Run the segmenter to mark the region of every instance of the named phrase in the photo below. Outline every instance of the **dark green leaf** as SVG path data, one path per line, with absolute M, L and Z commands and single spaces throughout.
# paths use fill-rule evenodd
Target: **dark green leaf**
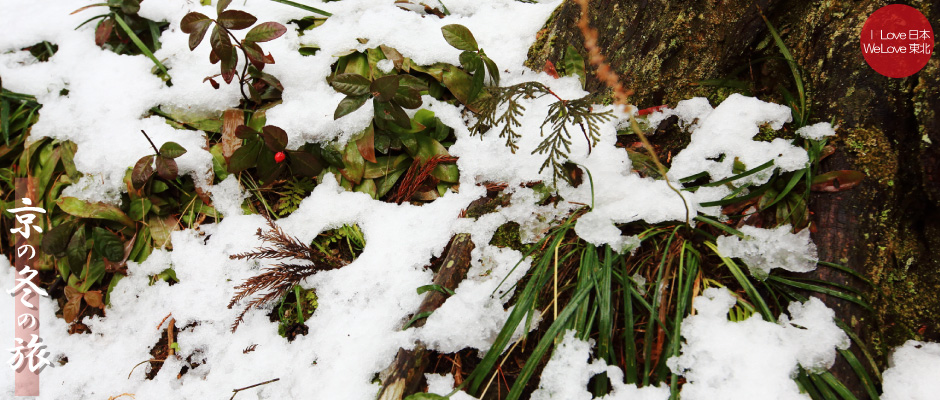
M 135 189 L 141 189 L 146 182 L 153 174 L 153 160 L 154 156 L 150 155 L 141 158 L 134 166 L 132 174 L 132 182 Z
M 240 139 L 247 139 L 255 137 L 258 135 L 258 132 L 251 128 L 245 125 L 239 125 L 235 131 L 235 136 Z
M 246 144 L 236 150 L 229 159 L 228 171 L 231 173 L 235 173 L 240 172 L 248 168 L 255 167 L 257 164 L 257 159 L 263 145 L 261 140 L 249 140 Z
M 393 75 L 376 79 L 376 80 L 372 82 L 369 89 L 372 95 L 380 101 L 386 102 L 391 100 L 395 96 L 399 86 L 399 81 L 400 77 L 397 75 Z
M 137 14 L 140 8 L 140 4 L 139 0 L 123 0 L 121 3 L 121 10 L 125 15 L 132 14 Z
M 437 141 L 423 134 L 416 134 L 415 137 L 417 141 L 418 147 L 416 158 L 419 158 L 425 162 L 435 156 L 449 156 L 447 150 Z M 447 164 L 441 163 L 430 174 L 440 180 L 446 182 L 459 182 L 459 171 L 456 165 L 452 164 Z
M 333 166 L 341 168 L 343 167 L 343 162 L 342 155 L 341 151 L 333 146 L 330 145 L 322 147 L 320 152 L 323 159 Z
M 78 222 L 70 221 L 61 224 L 50 230 L 43 235 L 41 244 L 43 252 L 58 257 L 62 257 L 68 248 L 68 244 Z
M 277 38 L 283 35 L 287 30 L 285 26 L 276 22 L 264 22 L 251 29 L 245 36 L 245 41 L 256 42 L 266 42 Z
M 470 75 L 464 71 L 454 67 L 449 67 L 443 71 L 443 82 L 447 89 L 463 104 L 472 111 L 476 112 L 480 112 L 479 101 L 471 101 L 470 95 L 473 83 Z M 482 98 L 486 93 L 477 96 Z
M 180 23 L 180 28 L 182 32 L 187 34 L 191 34 L 195 32 L 203 25 L 211 23 L 211 19 L 205 15 L 197 12 L 190 12 L 184 16 Z
M 124 251 L 124 245 L 120 238 L 115 234 L 101 227 L 93 227 L 92 239 L 94 242 L 94 248 L 96 252 L 111 261 L 120 261 L 123 259 Z
M 313 177 L 318 176 L 323 169 L 321 161 L 314 155 L 305 151 L 289 151 L 292 170 L 297 174 L 302 176 Z
M 86 246 L 87 242 L 85 236 L 85 231 L 84 224 L 77 229 L 70 239 L 66 253 L 71 273 L 77 276 L 81 273 L 84 267 L 88 250 Z
M 364 178 L 369 179 L 381 178 L 390 174 L 398 170 L 406 171 L 410 163 L 409 164 L 410 157 L 404 154 L 401 154 L 397 156 L 385 156 L 377 157 L 376 162 L 369 162 L 365 163 Z
M 334 120 L 342 117 L 358 109 L 368 100 L 369 96 L 365 95 L 353 96 L 347 95 L 344 99 L 340 101 L 334 113 Z
M 383 154 L 387 154 L 390 147 L 391 141 L 390 137 L 386 134 L 380 133 L 376 133 L 374 141 L 374 146 L 376 151 Z
M 492 84 L 497 86 L 499 85 L 500 77 L 499 69 L 498 68 L 494 61 L 488 57 L 484 56 L 482 58 L 492 82 Z
M 457 24 L 449 24 L 451 25 L 446 25 L 441 28 L 445 40 L 452 46 L 460 50 L 473 51 L 478 51 L 479 49 L 477 43 L 469 29 L 464 26 Z
M 171 180 L 175 179 L 178 175 L 178 167 L 174 159 L 158 156 L 156 160 L 156 171 L 158 175 L 162 178 L 167 180 Z
M 468 95 L 468 101 L 472 102 L 476 100 L 482 89 L 484 85 L 484 81 L 485 75 L 482 71 L 478 71 L 473 75 L 470 88 Z
M 217 58 L 222 61 L 223 67 L 223 72 L 231 68 L 234 64 L 230 61 L 234 55 L 234 52 L 230 37 L 216 25 L 210 35 L 210 45 Z M 232 79 L 228 78 L 225 82 L 230 83 Z
M 362 182 L 354 187 L 353 191 L 358 192 L 365 193 L 374 199 L 378 199 L 377 192 L 377 187 L 373 179 L 363 179 Z
M 393 98 L 394 102 L 405 108 L 412 109 L 416 109 L 422 105 L 422 100 L 419 92 L 409 87 L 399 86 Z
M 399 83 L 400 87 L 407 87 L 419 92 L 423 91 L 428 90 L 428 86 L 426 82 L 422 79 L 412 75 L 402 74 L 404 75 L 399 75 L 400 77 Z
M 232 0 L 219 0 L 217 4 L 217 13 L 220 14 L 229 6 Z
M 64 212 L 77 217 L 86 218 L 105 219 L 121 223 L 131 228 L 135 227 L 135 223 L 129 218 L 118 208 L 112 205 L 101 203 L 91 203 L 83 201 L 73 197 L 61 197 L 56 203 Z
M 377 191 L 376 195 L 380 198 L 389 192 L 394 186 L 400 177 L 401 175 L 405 173 L 407 169 L 407 164 L 404 168 L 396 169 L 391 172 L 383 178 L 376 179 Z
M 348 74 L 339 74 L 334 77 L 331 83 L 334 89 L 341 93 L 351 96 L 358 96 L 370 94 L 370 81 L 362 75 L 346 73 Z
M 288 142 L 288 136 L 284 130 L 276 126 L 271 125 L 269 126 L 265 126 L 262 130 L 262 136 L 267 147 L 274 152 L 284 151 Z
M 376 118 L 386 121 L 392 122 L 406 129 L 411 127 L 410 119 L 401 107 L 394 102 L 382 102 L 374 99 L 373 103 Z
M 242 48 L 250 61 L 251 61 L 255 68 L 263 68 L 263 65 L 268 61 L 265 56 L 262 49 L 256 43 L 246 40 L 242 41 Z
M 254 24 L 257 20 L 256 17 L 246 12 L 237 10 L 227 10 L 219 14 L 218 21 L 225 28 L 232 30 L 238 30 L 247 28 Z
M 97 259 L 92 261 L 88 266 L 88 271 L 79 290 L 86 293 L 93 285 L 102 279 L 106 271 L 106 266 L 103 260 Z
M 257 169 L 260 180 L 264 186 L 269 186 L 285 172 L 287 167 L 287 163 L 277 163 L 275 159 L 275 152 L 262 151 L 258 157 Z
M 483 65 L 483 61 L 481 57 L 477 52 L 471 51 L 464 51 L 459 55 L 459 60 L 464 69 L 471 73 L 478 71 Z
M 182 146 L 177 143 L 173 142 L 165 142 L 161 147 L 159 153 L 160 156 L 168 158 L 173 159 L 177 158 L 187 152 Z

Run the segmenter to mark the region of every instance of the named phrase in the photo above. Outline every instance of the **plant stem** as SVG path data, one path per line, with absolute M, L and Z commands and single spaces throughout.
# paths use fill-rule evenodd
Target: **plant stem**
M 158 149 L 149 137 L 144 130 L 140 130 L 151 145 L 155 151 L 157 156 L 160 156 L 160 153 Z
M 220 28 L 234 40 L 236 44 L 235 46 L 239 48 L 242 52 L 245 58 L 244 63 L 243 70 L 239 77 L 240 78 L 239 83 L 240 83 L 239 87 L 241 94 L 246 102 L 246 105 L 251 102 L 250 98 L 245 94 L 244 88 L 244 84 L 246 80 L 247 68 L 249 61 L 247 53 L 241 45 L 238 45 L 239 41 L 232 33 L 232 32 L 216 21 L 214 21 L 217 25 Z

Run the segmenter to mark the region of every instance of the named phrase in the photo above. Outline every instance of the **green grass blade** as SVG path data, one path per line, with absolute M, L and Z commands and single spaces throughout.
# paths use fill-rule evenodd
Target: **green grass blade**
M 714 251 L 714 253 L 720 256 L 722 261 L 729 269 L 737 281 L 745 290 L 750 300 L 757 304 L 757 309 L 767 321 L 776 322 L 776 321 L 765 301 L 738 265 L 732 260 L 723 256 L 719 253 L 715 244 L 707 241 L 705 245 Z
M 0 131 L 2 134 L 5 145 L 9 145 L 10 127 L 9 102 L 5 101 L 0 101 Z
M 156 66 L 169 78 L 171 78 L 165 66 L 160 62 L 140 39 L 126 23 L 120 15 L 116 14 L 112 14 L 113 18 L 124 31 L 141 52 L 153 61 Z
M 770 188 L 770 185 L 764 185 L 759 188 L 745 195 L 737 197 L 719 200 L 715 201 L 699 203 L 702 207 L 716 206 L 723 206 L 736 203 L 760 196 Z
M 853 370 L 859 378 L 863 386 L 871 400 L 880 400 L 880 397 L 874 383 L 862 364 L 852 352 L 848 350 L 838 350 L 840 354 L 844 357 Z
M 685 189 L 691 189 L 701 187 L 708 187 L 719 186 L 754 174 L 770 167 L 774 165 L 774 161 L 770 160 L 759 166 L 746 171 L 736 175 L 717 181 L 695 186 L 690 187 Z
M 633 308 L 632 296 L 639 296 L 635 291 L 635 287 L 632 279 L 626 278 L 627 274 L 627 270 L 626 259 L 621 262 L 622 268 L 622 275 L 621 279 L 623 291 L 624 317 L 624 364 L 625 382 L 629 384 L 637 382 L 636 348 L 635 345 L 634 328 L 635 322 Z
M 746 236 L 738 230 L 721 223 L 710 218 L 701 215 L 695 217 L 694 220 L 705 223 L 712 226 L 732 235 L 743 238 Z
M 817 285 L 809 284 L 771 275 L 769 279 L 775 282 L 801 289 L 813 291 L 849 301 L 857 304 L 869 311 L 874 311 L 867 302 L 860 298 L 837 290 Z
M 796 85 L 800 100 L 800 120 L 797 125 L 802 126 L 806 121 L 806 97 L 802 78 L 797 64 L 792 54 L 789 50 L 779 34 L 775 28 L 765 16 L 761 12 L 761 16 L 765 22 L 780 52 L 786 60 L 794 77 L 794 81 Z
M 572 297 L 567 305 L 559 314 L 558 319 L 553 322 L 535 348 L 517 377 L 506 399 L 509 400 L 515 400 L 520 397 L 524 388 L 534 372 L 546 351 L 553 345 L 555 338 L 561 333 L 567 319 L 570 318 L 578 306 L 585 302 L 593 287 L 587 286 L 582 288 Z
M 302 4 L 298 3 L 288 0 L 272 0 L 272 1 L 288 5 L 307 11 L 322 15 L 328 17 L 332 16 L 332 14 L 328 12 L 312 7 Z
M 873 282 L 853 269 L 839 264 L 829 262 L 819 261 L 818 264 L 821 265 L 837 269 L 848 274 L 853 276 L 863 281 L 873 288 L 875 286 Z
M 852 394 L 851 391 L 830 372 L 827 371 L 819 375 L 825 383 L 837 393 L 845 400 L 857 400 L 857 397 Z
M 786 186 L 778 195 L 773 201 L 764 207 L 761 211 L 765 210 L 769 208 L 785 198 L 794 187 L 799 183 L 803 176 L 806 172 L 805 168 L 804 170 L 800 170 L 795 173 L 788 182 Z

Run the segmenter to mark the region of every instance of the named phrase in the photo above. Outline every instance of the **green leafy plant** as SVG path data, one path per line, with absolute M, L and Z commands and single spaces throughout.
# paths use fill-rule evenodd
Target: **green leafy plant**
M 288 137 L 284 130 L 274 125 L 258 126 L 264 122 L 261 116 L 247 125 L 241 125 L 236 128 L 235 136 L 244 140 L 243 144 L 233 153 L 228 165 L 228 171 L 232 173 L 238 173 L 250 168 L 256 167 L 262 181 L 268 186 L 280 177 L 289 169 L 292 173 L 300 176 L 311 177 L 317 176 L 324 168 L 318 156 L 314 155 L 316 151 L 316 146 L 309 145 L 297 150 L 287 150 Z
M 279 87 L 280 84 L 267 75 L 261 73 L 265 64 L 271 64 L 275 62 L 272 54 L 265 54 L 258 43 L 274 40 L 286 33 L 286 27 L 276 22 L 264 22 L 253 27 L 240 42 L 231 31 L 246 29 L 255 24 L 257 18 L 249 13 L 237 10 L 226 10 L 232 0 L 220 0 L 217 5 L 217 19 L 212 19 L 205 15 L 197 12 L 189 12 L 180 23 L 181 30 L 189 35 L 189 46 L 192 51 L 201 43 L 210 27 L 214 27 L 209 37 L 211 48 L 210 63 L 220 63 L 220 74 L 226 83 L 230 83 L 238 74 L 241 93 L 245 101 L 260 100 L 262 96 L 254 84 L 249 83 L 249 78 L 254 78 L 256 82 L 261 81 L 272 87 Z M 237 70 L 238 56 L 236 46 L 244 56 L 244 65 L 240 74 Z M 218 83 L 211 77 L 206 78 L 215 88 L 219 87 Z M 249 74 L 249 64 L 256 70 Z M 245 93 L 245 86 L 250 91 L 251 97 Z
M 81 23 L 76 29 L 92 21 L 99 20 L 95 32 L 95 41 L 98 46 L 103 47 L 107 46 L 118 54 L 143 54 L 152 60 L 159 71 L 159 75 L 166 80 L 170 79 L 167 69 L 152 53 L 161 48 L 159 40 L 161 32 L 167 28 L 168 22 L 157 22 L 138 16 L 141 0 L 109 0 L 104 3 L 97 3 L 77 9 L 73 14 L 92 8 L 103 6 L 109 8 L 107 13 L 94 16 Z M 127 45 L 133 43 L 133 47 Z
M 493 84 L 498 86 L 500 78 L 499 70 L 494 61 L 488 57 L 478 45 L 471 32 L 467 28 L 462 25 L 456 24 L 449 24 L 441 28 L 445 40 L 452 46 L 463 51 L 460 55 L 460 63 L 466 71 L 472 74 L 472 79 L 468 96 L 468 101 L 474 101 L 480 93 L 484 86 L 484 77 L 488 73 Z

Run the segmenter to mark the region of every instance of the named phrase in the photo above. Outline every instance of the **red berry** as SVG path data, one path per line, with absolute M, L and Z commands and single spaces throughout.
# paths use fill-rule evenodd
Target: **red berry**
M 277 152 L 274 157 L 276 163 L 280 163 L 284 161 L 286 158 L 286 156 L 284 152 Z

